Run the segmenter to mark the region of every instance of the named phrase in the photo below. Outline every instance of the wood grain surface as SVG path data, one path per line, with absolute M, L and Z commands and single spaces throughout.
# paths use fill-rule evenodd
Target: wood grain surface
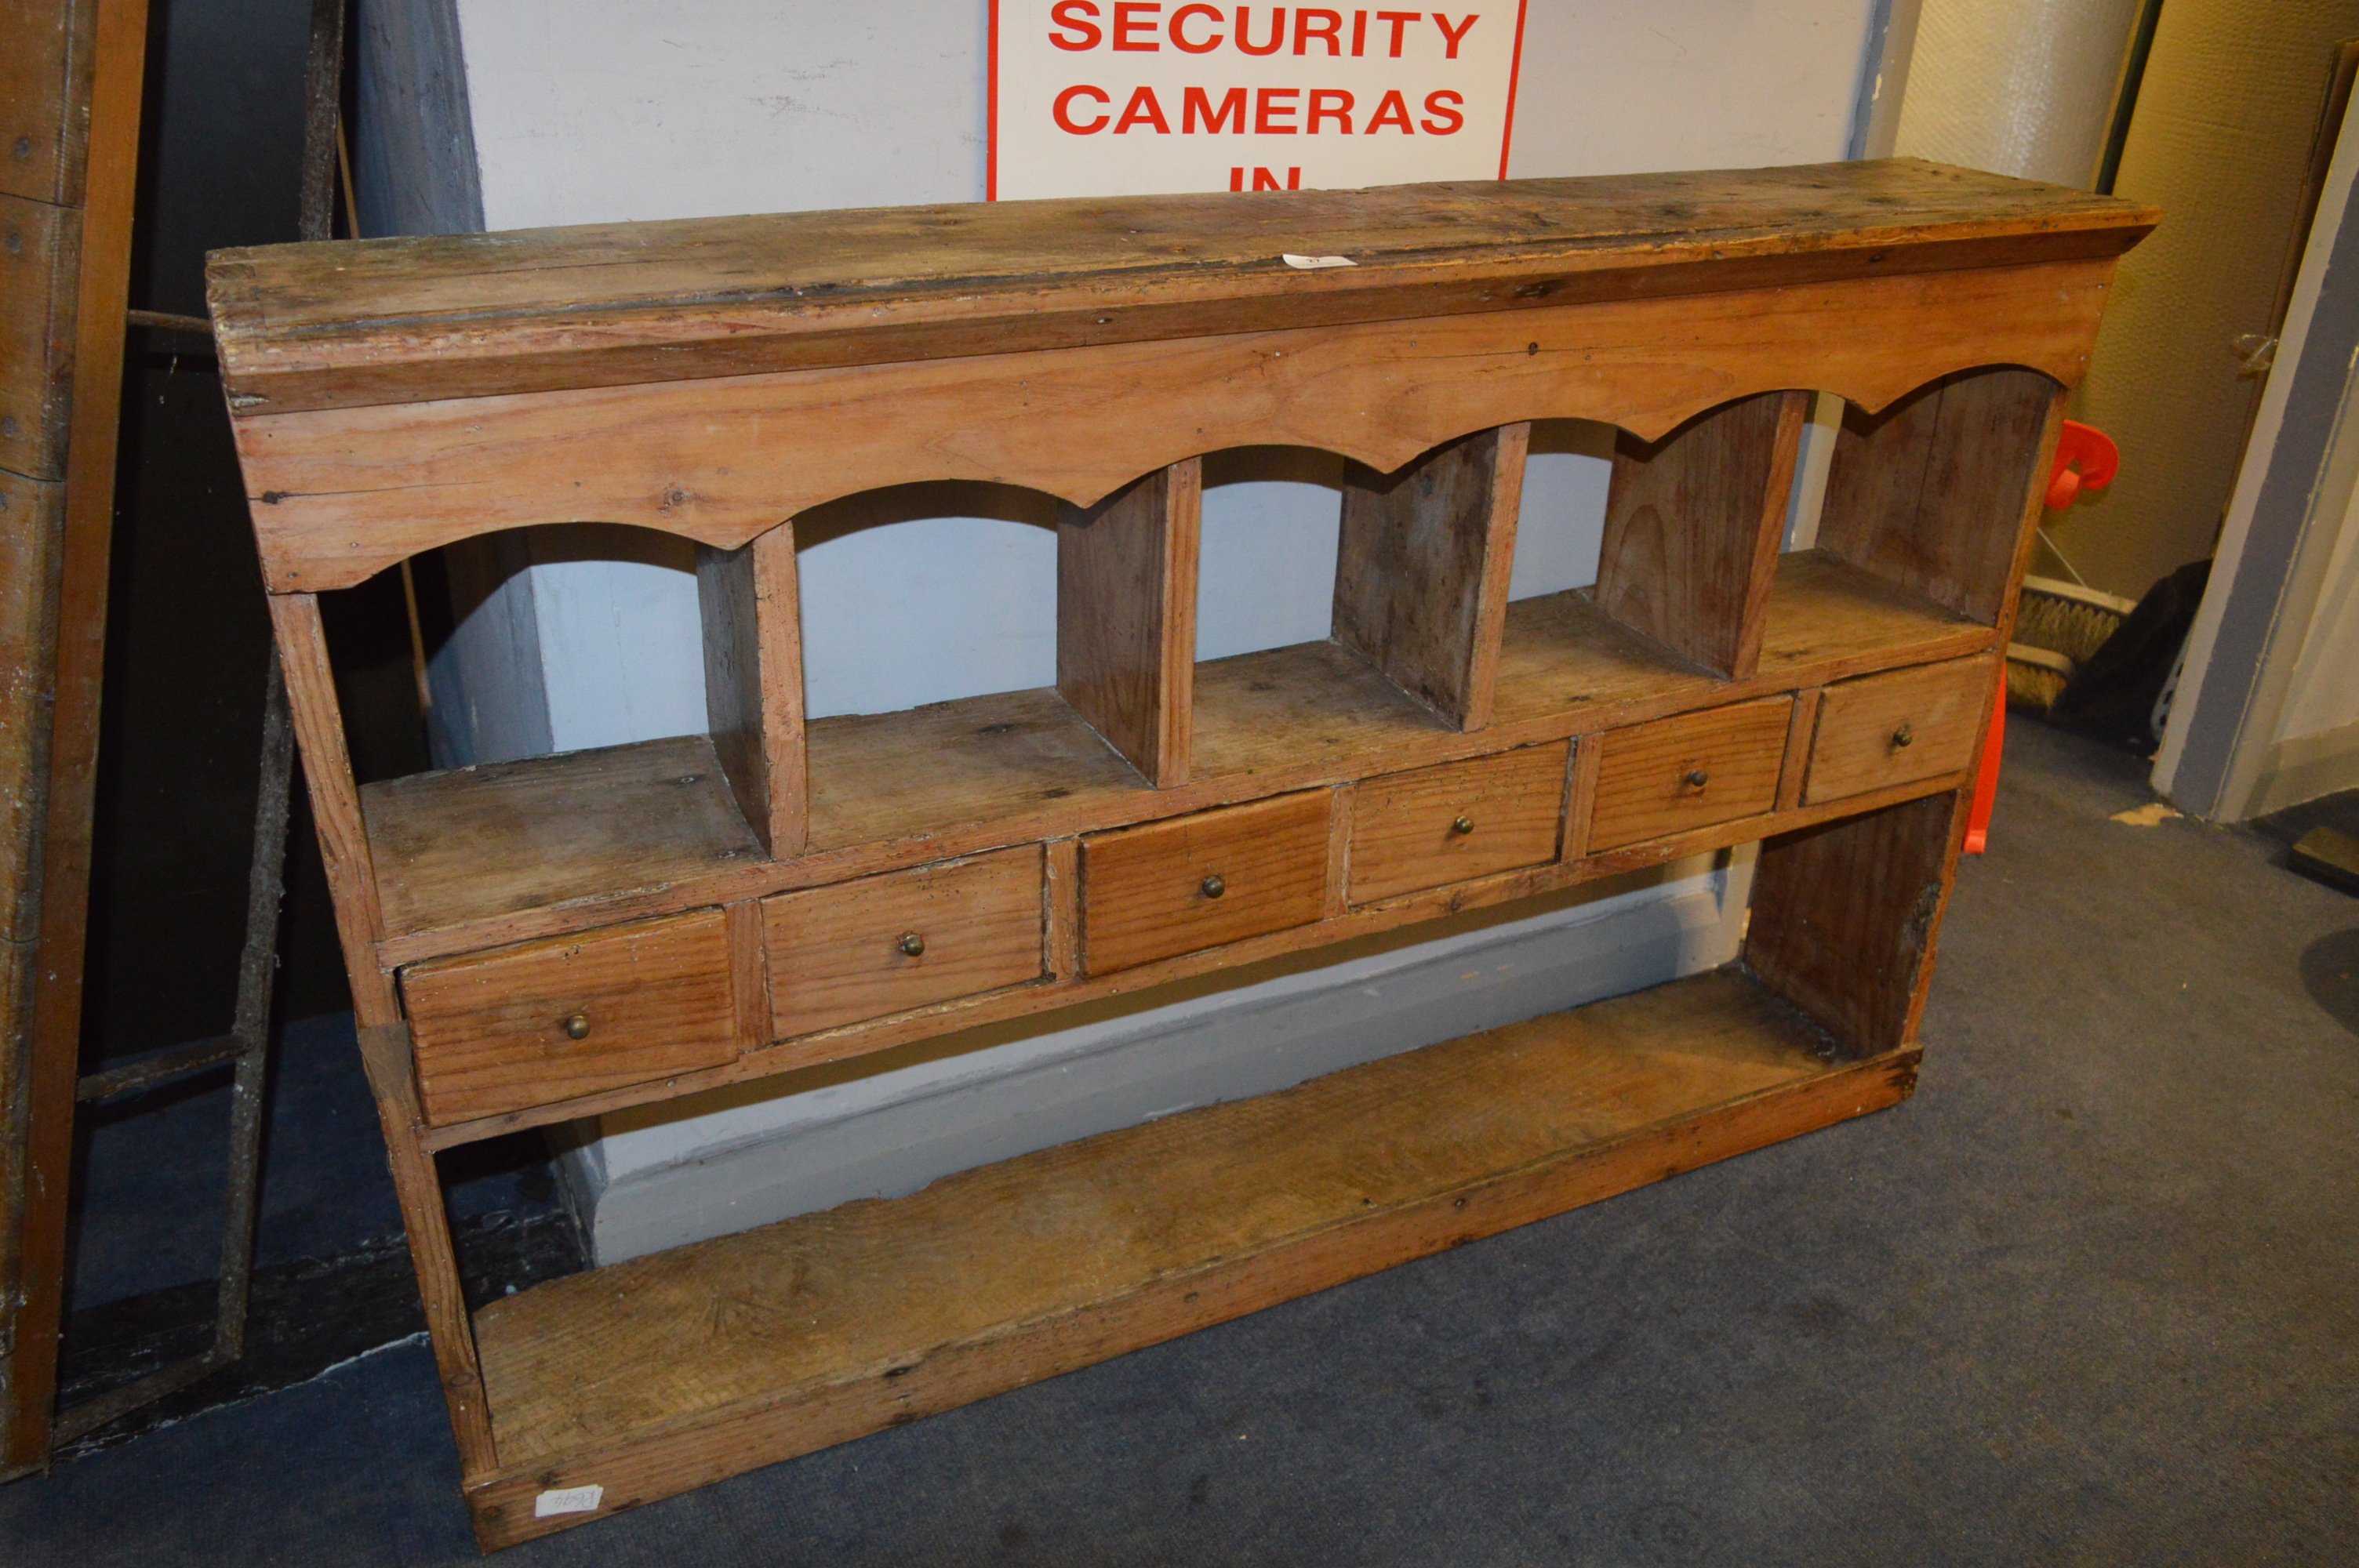
M 1432 448 L 1483 428 L 1549 416 L 1604 420 L 1651 440 L 1708 408 L 1763 392 L 1811 387 L 1873 410 L 1951 371 L 1994 363 L 2027 364 L 2069 386 L 2083 375 L 2114 265 L 2111 259 L 1895 276 L 1768 290 L 1571 304 L 1421 320 L 1290 328 L 1190 339 L 288 414 L 251 413 L 234 423 L 266 580 L 274 592 L 349 586 L 422 548 L 506 527 L 583 519 L 643 525 L 728 549 L 822 502 L 894 483 L 957 479 L 1019 485 L 1089 506 L 1141 473 L 1228 446 L 1270 443 L 1319 447 L 1387 473 Z
M 1756 867 L 1744 962 L 1768 986 L 1825 1024 L 1854 1056 L 1868 1056 L 1913 1043 L 1931 971 L 1935 937 L 1954 871 L 1967 796 L 1952 790 L 1766 839 Z
M 595 1516 L 533 1519 L 530 1498 L 541 1487 L 603 1485 L 606 1513 L 1152 1343 L 1904 1099 L 1913 1085 L 1913 1054 L 1830 1069 L 1823 1033 L 1735 971 L 1724 970 L 1358 1066 L 1280 1092 L 1180 1114 L 957 1174 L 902 1199 L 861 1202 L 544 1284 L 485 1306 L 475 1320 L 506 1474 L 472 1492 L 482 1540 L 493 1547 Z
M 1042 978 L 1044 971 L 1043 858 L 1040 847 L 1026 846 L 967 860 L 775 896 L 761 903 L 772 999 L 771 1039 L 780 1040 Z M 910 954 L 903 945 L 913 936 L 920 951 Z
M 73 395 L 74 312 L 82 217 L 79 210 L 0 193 L 0 469 L 30 479 L 59 480 L 64 476 L 66 428 Z M 0 146 L 0 168 L 12 162 Z
M 1324 914 L 1329 844 L 1329 795 L 1312 791 L 1086 838 L 1082 841 L 1082 960 L 1086 972 L 1096 976 L 1318 920 Z
M 1145 779 L 1163 789 L 1188 782 L 1192 726 L 1201 482 L 1200 460 L 1192 458 L 1144 476 L 1109 501 L 1091 509 L 1063 507 L 1058 525 L 1057 687 L 1061 695 Z
M 798 579 L 792 525 L 783 524 L 734 552 L 699 547 L 697 570 L 709 728 L 717 762 L 747 824 L 771 856 L 786 859 L 801 853 L 807 842 L 809 805 L 802 711 L 804 693 Z
M 1819 713 L 1803 800 L 1815 805 L 1870 789 L 1960 771 L 1973 759 L 1991 698 L 1992 665 L 1987 659 L 1969 659 L 1899 671 L 1838 684 L 1825 689 Z
M 1218 194 L 983 203 L 691 220 L 231 251 L 213 257 L 210 285 L 234 406 L 292 409 L 1204 335 L 1217 332 L 1528 308 L 1553 300 L 1778 287 L 1896 273 L 2119 254 L 2154 224 L 2154 211 L 2086 193 L 1908 159 L 1771 168 L 1274 193 L 1243 203 Z M 1350 255 L 1353 268 L 1303 273 L 1282 264 L 1283 253 Z
M 733 1060 L 739 1053 L 731 946 L 723 912 L 706 910 L 497 951 L 412 966 L 402 971 L 401 985 L 414 1039 L 420 1098 L 429 1123 L 442 1124 Z
M 0 51 L 0 195 L 63 206 L 80 207 L 89 154 L 87 114 L 94 69 L 95 0 L 0 0 L 0 36 L 8 46 Z
M 1588 842 L 1593 852 L 1664 836 L 1714 822 L 1755 816 L 1773 808 L 1791 711 L 1791 698 L 1782 697 L 1739 704 L 1610 731 L 1599 737 L 1600 761 Z
M 709 744 L 698 736 L 421 775 L 363 789 L 388 931 L 378 961 L 392 965 L 703 904 L 726 903 L 973 853 L 1510 749 L 1870 671 L 1986 650 L 1995 633 L 1827 557 L 1800 553 L 1782 557 L 1759 672 L 1752 682 L 1720 682 L 1600 613 L 1579 591 L 1510 605 L 1494 723 L 1477 735 L 1455 733 L 1355 655 L 1325 642 L 1243 655 L 1198 666 L 1194 783 L 1169 792 L 1153 792 L 1053 690 L 997 694 L 886 714 L 827 718 L 809 728 L 813 809 L 810 850 L 796 860 L 766 862 L 725 786 Z
M 1716 675 L 1737 679 L 1752 676 L 1758 660 L 1800 437 L 1808 415 L 1808 395 L 1785 391 L 1723 406 L 1652 444 L 1623 433 L 1615 444 L 1593 600 L 1607 613 Z
M 1349 867 L 1350 903 L 1362 903 L 1553 860 L 1558 852 L 1569 744 L 1560 742 L 1516 750 L 1498 756 L 1371 778 L 1356 785 Z
M 1521 423 L 1469 436 L 1429 453 L 1390 476 L 1351 464 L 1345 473 L 1332 605 L 1332 638 L 1382 671 L 1389 680 L 1460 730 L 1481 730 L 1489 720 L 1530 427 Z
M 2037 371 L 2002 368 L 1948 375 L 1880 413 L 1849 408 L 1836 439 L 1818 537 L 1819 546 L 1907 589 L 1984 624 L 1995 624 L 2010 600 L 2010 571 L 2017 547 L 2017 511 L 2043 450 L 2042 433 L 2060 389 Z
M 779 1075 L 815 1062 L 836 1061 L 935 1037 L 969 1025 L 992 1023 L 1230 970 L 1476 909 L 1490 908 L 1672 862 L 1960 788 L 1969 782 L 1961 774 L 1855 796 L 1826 806 L 1761 814 L 1682 831 L 1668 837 L 1399 895 L 1321 920 L 1101 976 L 1061 978 L 1038 986 L 1019 986 L 802 1037 L 790 1051 L 757 1051 L 722 1066 L 429 1130 L 425 1139 L 432 1148 L 447 1148 L 516 1130 Z M 1064 849 L 1078 855 L 1078 841 L 1061 838 L 1049 844 L 1052 868 Z M 1052 945 L 1056 939 L 1057 892 L 1051 883 Z

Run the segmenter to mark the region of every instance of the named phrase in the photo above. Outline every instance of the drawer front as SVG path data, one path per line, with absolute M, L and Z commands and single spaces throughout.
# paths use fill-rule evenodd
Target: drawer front
M 707 910 L 527 945 L 497 953 L 429 961 L 405 968 L 400 980 L 412 1030 L 423 1109 L 429 1123 L 441 1124 L 538 1105 L 731 1061 L 738 1052 L 728 943 L 723 913 Z
M 1373 778 L 1357 785 L 1353 814 L 1349 877 L 1350 901 L 1356 904 L 1552 860 L 1558 851 L 1569 743 L 1560 742 L 1490 757 Z
M 1040 847 L 1033 845 L 833 886 L 777 895 L 763 901 L 763 925 L 769 981 L 772 1039 L 784 1039 L 1035 979 L 1044 972 L 1043 863 Z
M 1083 968 L 1095 976 L 1316 921 L 1324 911 L 1332 801 L 1329 791 L 1319 790 L 1085 838 L 1082 840 Z
M 1601 751 L 1589 845 L 1593 852 L 1768 811 L 1774 806 L 1793 700 L 1783 697 L 1712 709 L 1606 732 L 1599 740 Z
M 1832 686 L 1824 692 L 1812 743 L 1803 803 L 1814 804 L 1957 772 L 1970 762 L 1984 708 L 1991 697 L 1992 662 L 1986 659 L 1968 659 L 1865 677 Z

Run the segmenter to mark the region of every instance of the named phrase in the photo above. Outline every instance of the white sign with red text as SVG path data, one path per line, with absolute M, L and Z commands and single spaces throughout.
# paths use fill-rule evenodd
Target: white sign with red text
M 1524 0 L 1475 0 L 1446 11 L 1174 3 L 1170 0 L 995 0 L 992 8 L 989 194 L 995 199 L 1348 187 L 1430 180 L 1504 178 L 1511 133 Z

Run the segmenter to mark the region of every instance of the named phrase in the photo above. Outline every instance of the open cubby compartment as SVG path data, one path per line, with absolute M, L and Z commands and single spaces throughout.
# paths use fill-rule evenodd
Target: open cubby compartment
M 807 761 L 808 852 L 816 853 L 984 827 L 1000 841 L 1042 836 L 1079 816 L 1137 815 L 1143 795 L 1188 783 L 1201 464 L 1191 458 L 1145 473 L 1088 507 L 1060 503 L 1056 514 L 1055 685 L 970 697 L 897 711 L 832 716 L 796 725 Z M 794 596 L 773 591 L 764 611 L 778 626 L 796 614 Z M 785 584 L 791 567 L 770 568 L 767 581 Z M 791 682 L 784 700 L 800 704 L 801 686 Z
M 1408 735 L 1481 730 L 1490 722 L 1529 429 L 1527 422 L 1479 430 L 1432 449 L 1388 475 L 1353 462 L 1344 470 L 1330 638 L 1209 661 L 1196 669 L 1196 773 L 1208 777 L 1250 773 L 1312 754 L 1346 767 L 1351 759 L 1385 752 Z
M 1832 455 L 1817 537 L 1817 549 L 1928 606 L 1986 627 L 1996 627 L 2008 604 L 2040 492 L 2034 480 L 2052 456 L 2065 390 L 2038 371 L 2003 365 L 1942 375 L 1873 413 L 1848 405 Z
M 1650 442 L 1624 430 L 1616 438 L 1596 585 L 1516 601 L 1506 615 L 1493 715 L 1497 723 L 1617 724 L 1702 702 L 1812 686 L 1878 669 L 1972 654 L 1991 645 L 1992 616 L 2005 593 L 2017 531 L 1988 527 L 1990 506 L 2018 514 L 2054 383 L 2031 372 L 1997 371 L 1945 378 L 1871 420 L 1853 413 L 1835 451 L 1818 549 L 1779 554 L 1809 394 L 1784 390 L 1723 404 Z M 1972 383 L 1950 403 L 1942 388 Z

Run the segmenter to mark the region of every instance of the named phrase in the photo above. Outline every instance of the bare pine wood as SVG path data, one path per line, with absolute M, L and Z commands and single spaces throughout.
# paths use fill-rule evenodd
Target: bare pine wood
M 1646 442 L 1625 433 L 1617 436 L 1593 599 L 1603 611 L 1722 677 L 1749 679 L 1757 665 L 1809 395 L 1792 391 L 1758 395 L 1712 410 L 1657 442 Z
M 1368 779 L 1357 785 L 1350 866 L 1350 902 L 1360 903 L 1554 860 L 1558 850 L 1568 744 L 1562 742 L 1526 748 L 1494 757 Z
M 1826 687 L 1821 706 L 1803 800 L 1815 805 L 1865 790 L 1960 771 L 1973 759 L 1991 697 L 1993 669 L 1987 659 L 1968 659 L 1871 676 Z
M 63 206 L 79 206 L 90 149 L 82 110 L 90 102 L 93 31 L 98 7 L 88 0 L 0 0 L 0 33 L 10 46 L 0 53 L 0 194 Z
M 1488 723 L 1529 433 L 1527 422 L 1476 433 L 1428 454 L 1398 471 L 1386 475 L 1354 465 L 1345 473 L 1332 620 L 1334 640 L 1366 658 L 1401 688 L 1461 730 L 1479 730 Z
M 1911 159 L 1762 169 L 1289 192 L 1237 203 L 1217 194 L 989 203 L 649 222 L 232 252 L 213 259 L 211 291 L 236 403 L 282 409 L 402 401 L 1261 330 L 1275 327 L 1530 308 L 1556 300 L 1674 294 L 2118 254 L 2153 225 L 2151 208 Z M 1351 255 L 1353 268 L 1302 274 L 1281 264 L 1282 253 Z
M 362 1027 L 359 1033 L 360 1054 L 376 1106 L 397 1195 L 465 1481 L 472 1482 L 497 1469 L 498 1460 L 473 1327 L 468 1315 L 434 1158 L 419 1142 L 424 1125 L 416 1093 L 408 1030 L 397 1023 Z
M 48 302 L 25 313 L 49 324 L 38 355 L 49 380 L 29 390 L 14 374 L 13 352 L 1 352 L 0 466 L 47 459 L 64 480 L 53 571 L 45 571 L 38 591 L 53 605 L 54 639 L 31 676 L 46 710 L 37 725 L 5 737 L 6 746 L 34 748 L 44 762 L 37 791 L 39 827 L 5 848 L 38 888 L 38 963 L 15 970 L 32 983 L 0 1049 L 16 1060 L 0 1077 L 0 1139 L 19 1145 L 0 1167 L 0 1478 L 44 1463 L 49 1452 L 58 1336 L 61 1318 L 92 839 L 125 319 L 147 27 L 146 0 L 77 0 L 68 6 L 12 5 L 5 52 L 23 57 L 0 70 L 10 137 L 6 251 L 29 245 L 42 254 L 21 273 L 11 267 L 7 292 L 38 287 Z M 67 207 L 49 234 L 18 198 L 46 198 Z M 51 440 L 60 417 L 55 400 L 69 384 L 62 459 Z
M 473 398 L 294 414 L 249 413 L 233 421 L 267 583 L 278 592 L 349 586 L 419 550 L 502 528 L 586 518 L 646 526 L 728 549 L 821 503 L 888 484 L 959 478 L 1026 486 L 1087 506 L 1147 471 L 1225 447 L 1271 442 L 1323 448 L 1386 473 L 1469 431 L 1544 417 L 1602 419 L 1649 439 L 1734 396 L 1811 385 L 1875 409 L 1950 371 L 1996 362 L 2026 363 L 2070 385 L 2083 374 L 2114 262 L 2109 259 L 1871 277 L 1856 283 L 1537 307 L 1526 311 L 1328 327 L 690 381 L 520 394 L 488 406 Z
M 1783 753 L 1777 799 L 1777 810 L 1790 810 L 1802 804 L 1803 791 L 1809 772 L 1811 744 L 1825 688 L 1811 687 L 1797 692 Z
M 531 1518 L 538 1487 L 602 1484 L 610 1511 L 1054 1374 L 1581 1205 L 1904 1098 L 1914 1084 L 1912 1054 L 1831 1070 L 1818 1028 L 1738 974 L 1725 970 L 1353 1068 L 1281 1093 L 1196 1110 L 952 1176 L 905 1199 L 862 1202 L 549 1283 L 486 1306 L 476 1319 L 506 1473 L 472 1493 L 481 1539 L 495 1547 L 580 1521 Z
M 1321 919 L 1325 907 L 1331 797 L 1326 791 L 1311 791 L 1083 838 L 1082 849 L 1083 960 L 1087 972 L 1095 976 Z
M 509 1132 L 776 1076 L 816 1060 L 837 1061 L 940 1035 L 952 1030 L 1017 1018 L 1241 968 L 1476 909 L 1489 908 L 1766 838 L 1771 836 L 1961 788 L 1970 781 L 1962 774 L 1882 789 L 1826 806 L 1736 818 L 1582 856 L 1400 895 L 1321 920 L 1098 976 L 1004 989 L 804 1037 L 794 1054 L 760 1051 L 721 1067 L 680 1074 L 659 1084 L 621 1088 L 427 1130 L 426 1144 L 439 1150 Z
M 1600 762 L 1588 842 L 1593 852 L 1664 836 L 1714 822 L 1756 816 L 1774 806 L 1792 700 L 1782 697 L 1736 705 L 1607 732 L 1599 737 Z
M 1045 847 L 1044 916 L 1048 973 L 1058 980 L 1072 980 L 1080 975 L 1081 907 L 1080 845 L 1078 838 L 1069 838 L 1049 841 Z
M 773 897 L 762 904 L 772 1000 L 771 1038 L 781 1040 L 1042 978 L 1044 973 L 1043 860 L 1039 848 L 1027 846 L 968 860 Z
M 333 898 L 338 930 L 361 1027 L 397 1022 L 400 1015 L 389 975 L 376 958 L 375 943 L 386 927 L 360 794 L 354 785 L 341 710 L 316 597 L 308 594 L 272 596 L 268 600 L 314 824 Z M 478 839 L 490 836 L 478 827 Z
M 762 909 L 757 902 L 745 900 L 723 907 L 729 952 L 733 1012 L 737 1025 L 735 1045 L 740 1054 L 760 1048 L 768 1042 L 772 1006 L 767 961 L 765 950 Z
M 2017 542 L 2014 504 L 2031 481 L 2059 389 L 2054 381 L 2034 370 L 2004 368 L 1962 372 L 1923 387 L 1880 413 L 1850 408 L 1836 439 L 1818 539 L 1821 548 L 1979 622 L 1995 625 L 2006 606 Z
M 893 1204 L 856 1206 L 544 1287 L 482 1314 L 500 1467 L 469 1448 L 470 1497 L 486 1546 L 564 1527 L 532 1516 L 537 1490 L 595 1483 L 611 1510 L 1041 1376 L 1900 1098 L 1980 719 L 1960 705 L 1993 680 L 2060 393 L 2082 373 L 2115 258 L 2154 219 L 2126 204 L 1919 165 L 1320 193 L 1264 204 L 1179 198 L 757 220 L 226 256 L 212 275 L 237 438 L 268 583 L 301 594 L 358 579 L 414 550 L 510 525 L 590 517 L 660 528 L 701 543 L 712 734 L 352 789 L 322 655 L 315 662 L 339 906 L 373 984 L 403 963 L 418 1045 L 377 1092 L 408 1152 L 747 1081 L 1766 838 L 1745 973 L 1731 972 L 960 1176 Z M 789 515 L 885 484 L 973 478 L 1061 497 L 1058 687 L 799 725 Z M 1331 641 L 1193 665 L 1200 452 L 1277 441 L 1351 459 Z M 1527 425 L 1546 416 L 1605 418 L 1624 430 L 1597 589 L 1506 605 Z M 1819 551 L 1776 557 L 1807 386 L 1854 403 Z M 444 1233 L 418 1256 L 444 1307 L 457 1295 Z M 1352 254 L 1354 267 L 1288 273 L 1274 249 Z M 318 640 L 308 597 L 281 614 L 282 633 Z M 414 1059 L 435 1125 L 401 1101 Z
M 1602 752 L 1600 734 L 1585 734 L 1573 739 L 1568 762 L 1564 793 L 1563 830 L 1559 857 L 1564 861 L 1579 861 L 1588 854 Z
M 1192 723 L 1201 503 L 1201 461 L 1192 458 L 1146 475 L 1096 508 L 1064 508 L 1058 527 L 1057 689 L 1111 746 L 1159 789 L 1187 783 Z
M 74 317 L 82 214 L 76 209 L 0 194 L 0 469 L 26 478 L 53 480 L 63 478 L 67 423 L 73 397 Z M 12 162 L 0 145 L 0 168 Z
M 381 867 L 385 921 L 392 932 L 415 931 L 539 910 L 589 897 L 679 886 L 704 874 L 757 865 L 762 849 L 734 800 L 710 738 L 685 737 L 405 777 L 366 785 L 358 794 L 367 812 L 371 851 Z M 516 936 L 495 935 L 469 946 L 489 946 Z M 424 954 L 394 953 L 401 962 Z M 722 900 L 690 896 L 689 903 Z
M 1913 1042 L 1931 966 L 1935 935 L 1953 872 L 1966 797 L 1951 791 L 1767 839 L 1756 865 L 1745 962 L 1765 983 L 1831 1028 L 1854 1056 L 1870 1056 Z
M 783 524 L 735 551 L 698 550 L 698 582 L 702 627 L 708 719 L 714 752 L 741 813 L 766 850 L 781 860 L 801 854 L 807 839 L 809 806 L 802 716 L 803 689 L 798 582 L 792 524 Z
M 810 851 L 796 862 L 766 863 L 724 785 L 709 743 L 692 736 L 389 781 L 363 789 L 390 937 L 379 949 L 385 966 L 844 879 L 1046 837 L 1063 836 L 1560 738 L 1844 676 L 1988 649 L 1995 633 L 1812 552 L 1782 557 L 1760 672 L 1751 683 L 1721 683 L 1603 615 L 1579 592 L 1524 600 L 1510 606 L 1497 719 L 1476 736 L 1455 733 L 1356 657 L 1323 642 L 1211 662 L 1198 667 L 1196 782 L 1161 795 L 1149 792 L 1054 691 L 997 694 L 895 713 L 823 719 L 810 727 L 814 809 Z
M 732 944 L 723 913 L 706 910 L 474 956 L 432 961 L 402 970 L 401 987 L 414 1036 L 419 1095 L 428 1123 L 440 1124 L 497 1113 L 560 1095 L 581 1095 L 734 1060 L 740 1053 Z

